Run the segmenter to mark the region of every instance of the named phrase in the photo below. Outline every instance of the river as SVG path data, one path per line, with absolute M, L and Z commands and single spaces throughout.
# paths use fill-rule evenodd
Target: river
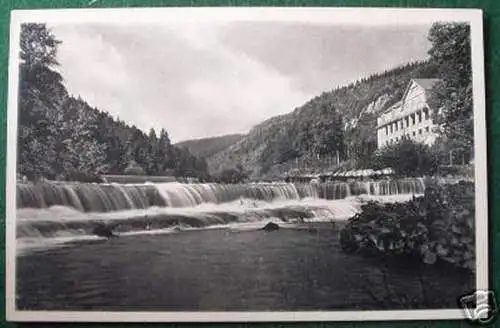
M 152 310 L 175 311 L 204 310 L 226 311 L 237 310 L 313 310 L 324 309 L 455 308 L 457 297 L 469 290 L 475 280 L 470 275 L 458 272 L 444 273 L 439 269 L 425 266 L 416 270 L 407 264 L 386 262 L 342 253 L 339 248 L 338 231 L 345 221 L 359 211 L 360 206 L 368 200 L 392 202 L 406 200 L 423 192 L 425 188 L 422 178 L 365 182 L 309 184 L 278 183 L 235 185 L 166 183 L 158 184 L 90 184 L 66 183 L 19 184 L 17 199 L 17 307 L 22 309 L 69 310 Z M 98 222 L 113 226 L 120 238 L 107 240 L 92 235 L 92 230 Z M 266 232 L 259 230 L 268 222 L 277 222 L 281 227 L 280 231 Z

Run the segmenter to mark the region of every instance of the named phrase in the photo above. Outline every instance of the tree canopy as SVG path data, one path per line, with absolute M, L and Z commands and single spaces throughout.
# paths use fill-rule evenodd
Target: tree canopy
M 374 155 L 372 164 L 375 169 L 392 168 L 396 175 L 401 176 L 417 176 L 417 177 L 435 174 L 438 167 L 437 159 L 429 146 L 419 143 L 407 138 L 403 138 L 400 142 L 388 145 L 383 148 L 378 150 Z
M 438 68 L 441 81 L 434 87 L 429 103 L 437 110 L 434 119 L 440 127 L 439 133 L 446 138 L 450 148 L 462 148 L 472 154 L 474 139 L 472 77 L 470 31 L 470 26 L 465 23 L 435 23 L 430 29 L 428 37 L 432 45 L 429 53 L 431 60 Z

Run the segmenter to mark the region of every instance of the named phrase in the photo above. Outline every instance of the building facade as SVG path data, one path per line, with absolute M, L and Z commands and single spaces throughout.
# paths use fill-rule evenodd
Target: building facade
M 404 138 L 407 138 L 430 145 L 433 144 L 437 136 L 435 129 L 436 127 L 432 120 L 432 112 L 428 105 L 428 92 L 439 79 L 412 79 L 407 87 L 401 100 L 384 111 L 377 120 L 377 144 L 379 148 L 398 142 Z

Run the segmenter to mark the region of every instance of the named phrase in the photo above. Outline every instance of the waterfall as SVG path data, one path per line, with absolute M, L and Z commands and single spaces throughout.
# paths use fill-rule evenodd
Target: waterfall
M 17 184 L 17 208 L 45 208 L 57 205 L 72 207 L 81 211 L 88 212 L 104 212 L 128 209 L 147 208 L 153 206 L 165 206 L 167 205 L 164 199 L 156 188 L 146 185 L 121 185 L 64 183 L 39 183 L 35 184 Z
M 109 212 L 136 209 L 145 209 L 153 207 L 191 207 L 205 203 L 212 203 L 217 204 L 229 202 L 244 198 L 269 202 L 280 200 L 298 200 L 306 198 L 333 200 L 359 195 L 381 195 L 420 194 L 424 192 L 425 186 L 422 178 L 372 181 L 330 182 L 313 184 L 273 183 L 235 184 L 230 185 L 211 183 L 199 183 L 187 184 L 175 182 L 169 183 L 145 184 L 99 184 L 54 182 L 21 184 L 17 184 L 17 208 L 47 208 L 58 205 L 73 208 L 82 212 Z
M 414 194 L 422 194 L 425 188 L 423 179 L 404 179 L 396 180 L 311 183 L 265 183 L 243 184 L 189 183 L 112 184 L 106 183 L 101 184 L 58 182 L 26 183 L 17 185 L 17 201 L 16 236 L 21 250 L 43 249 L 57 245 L 96 238 L 92 231 L 98 223 L 103 223 L 113 228 L 119 235 L 140 234 L 175 233 L 188 229 L 204 229 L 210 227 L 231 227 L 243 225 L 254 230 L 260 229 L 265 221 L 276 220 L 281 226 L 304 220 L 317 220 L 321 221 L 346 220 L 358 212 L 363 201 L 363 197 L 349 197 L 360 195 L 392 195 L 399 201 L 408 199 Z
M 332 201 L 316 198 L 310 198 L 302 200 L 291 199 L 272 203 L 261 201 L 255 201 L 255 206 L 248 207 L 240 205 L 239 201 L 217 204 L 204 204 L 194 207 L 153 207 L 146 209 L 137 209 L 113 212 L 89 213 L 63 206 L 55 206 L 48 208 L 28 208 L 18 209 L 16 231 L 18 250 L 22 253 L 37 249 L 44 250 L 48 248 L 69 243 L 86 241 L 99 238 L 92 233 L 97 224 L 105 224 L 112 228 L 114 232 L 121 236 L 136 235 L 152 235 L 170 233 L 178 233 L 186 230 L 209 229 L 213 228 L 234 231 L 255 231 L 261 229 L 265 222 L 275 222 L 284 228 L 293 228 L 299 226 L 303 220 L 314 222 L 328 222 L 332 220 L 345 220 L 359 212 L 361 201 L 356 199 L 345 199 Z M 285 189 L 277 189 L 276 193 L 285 192 Z

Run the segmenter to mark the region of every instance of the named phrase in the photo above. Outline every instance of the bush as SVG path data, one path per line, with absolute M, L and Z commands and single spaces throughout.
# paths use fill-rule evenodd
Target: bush
M 418 176 L 433 175 L 437 169 L 437 161 L 430 147 L 424 144 L 416 142 L 410 139 L 403 139 L 398 143 L 386 146 L 376 153 L 374 157 L 374 165 L 376 169 L 388 168 L 392 168 L 396 175 L 403 176 Z
M 428 186 L 423 197 L 415 198 L 407 203 L 382 204 L 371 202 L 363 206 L 361 212 L 350 219 L 340 233 L 341 248 L 344 252 L 378 255 L 415 257 L 428 264 L 433 264 L 439 261 L 448 263 L 471 270 L 475 269 L 474 216 L 474 189 L 472 183 L 459 183 L 454 185 L 442 186 Z

